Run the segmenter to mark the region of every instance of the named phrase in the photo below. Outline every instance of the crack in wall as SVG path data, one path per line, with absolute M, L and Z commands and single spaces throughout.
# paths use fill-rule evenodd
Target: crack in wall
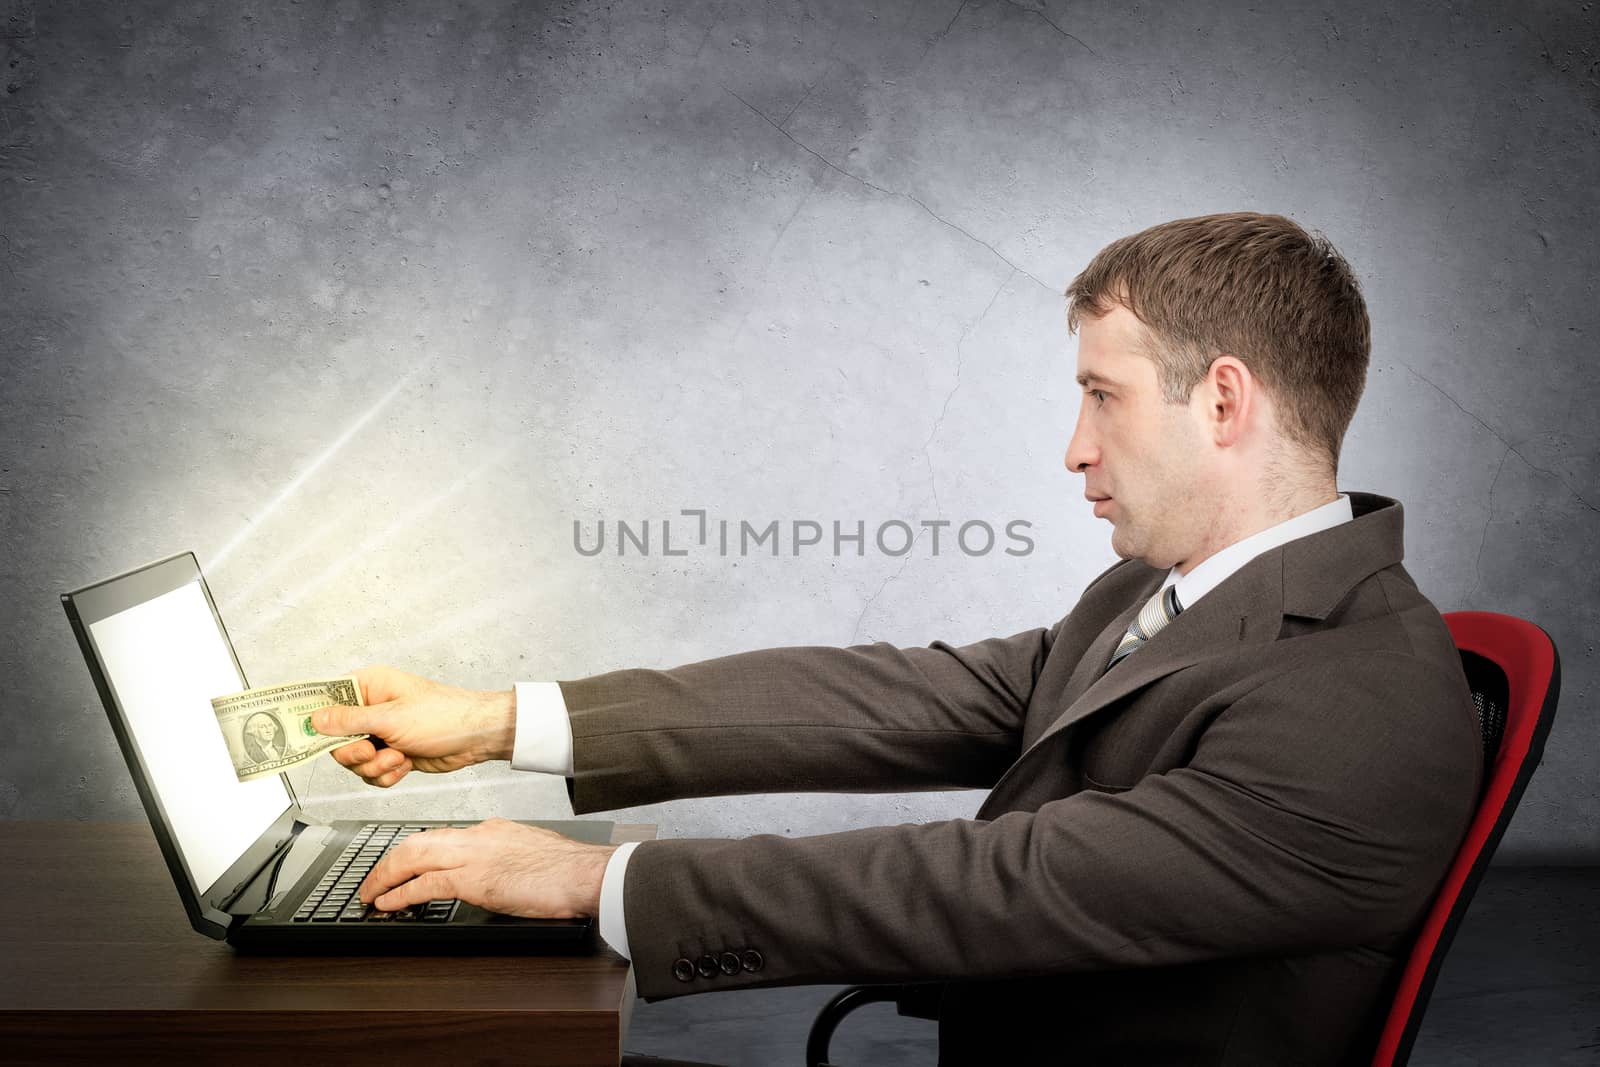
M 1044 12 L 1027 7 L 1013 0 L 1003 0 L 1007 5 L 1029 14 L 1037 16 L 1054 29 L 1058 34 L 1073 41 L 1098 58 L 1099 54 L 1089 45 L 1064 29 L 1051 19 Z
M 945 28 L 940 33 L 936 39 L 942 39 L 947 35 L 966 6 L 967 0 L 961 0 L 960 4 Z
M 794 209 L 782 225 L 763 258 L 762 273 L 764 278 L 770 266 L 771 261 L 784 236 L 816 189 L 816 185 L 814 181 L 797 203 Z
M 942 519 L 942 506 L 937 495 L 936 478 L 929 449 L 948 410 L 949 403 L 960 386 L 960 373 L 964 358 L 962 347 L 965 341 L 987 316 L 1001 294 L 1018 272 L 1015 267 L 999 285 L 982 311 L 962 332 L 957 342 L 956 381 L 945 399 L 922 450 L 929 472 L 931 490 L 934 498 L 936 517 Z M 891 581 L 898 580 L 912 558 L 912 550 L 928 528 L 924 526 L 913 538 L 899 567 L 892 575 L 888 575 L 863 605 L 852 631 L 851 644 L 855 643 L 867 613 Z
M 842 24 L 836 24 L 831 38 L 826 49 L 826 63 L 822 72 L 812 83 L 806 86 L 801 96 L 790 109 L 780 124 L 780 128 L 786 126 L 788 122 L 810 96 L 813 90 L 827 78 L 837 60 L 836 51 L 839 38 L 842 32 Z
M 946 37 L 965 8 L 969 0 L 961 0 L 955 12 L 943 30 L 933 35 L 929 40 L 923 51 L 909 69 L 913 71 L 920 69 L 921 65 L 935 46 Z
M 817 183 L 813 180 L 777 233 L 763 257 L 760 272 L 762 279 L 766 278 L 774 255 L 783 238 L 811 196 L 816 191 Z M 728 335 L 728 342 L 730 346 L 736 345 L 756 307 L 753 303 L 741 315 L 737 324 Z
M 835 59 L 830 56 L 822 74 L 818 79 L 806 87 L 803 93 L 785 116 L 781 123 L 776 124 L 781 131 L 787 123 L 810 96 L 811 92 L 825 79 L 832 68 Z
M 993 245 L 935 212 L 921 199 L 911 194 L 882 187 L 836 164 L 789 133 L 784 126 L 811 92 L 811 86 L 780 123 L 775 121 L 726 85 L 720 85 L 727 93 L 802 150 L 836 173 L 884 195 L 909 200 L 934 220 L 982 246 L 1009 268 L 1009 272 L 978 317 L 963 332 L 957 342 L 956 382 L 945 399 L 922 450 L 928 467 L 936 514 L 942 517 L 942 505 L 938 498 L 936 478 L 929 449 L 947 413 L 949 404 L 960 385 L 960 374 L 964 358 L 963 345 L 968 336 L 983 321 L 1006 286 L 1020 273 L 1054 295 L 1057 291 L 999 252 Z M 881 582 L 877 590 L 865 601 L 852 630 L 850 643 L 856 643 L 867 614 L 890 582 L 898 579 L 912 558 L 911 550 L 926 532 L 926 526 L 914 538 L 899 568 Z M 768 254 L 768 259 L 799 211 L 798 207 L 784 224 Z M 936 40 L 947 34 L 966 6 L 964 0 Z M 802 205 L 815 189 L 814 184 L 802 200 Z M 1072 36 L 1051 23 L 1064 36 Z
M 1554 478 L 1568 490 L 1578 502 L 1591 511 L 1600 511 L 1600 507 L 1590 503 L 1558 472 L 1534 464 L 1504 437 L 1475 413 L 1467 409 L 1438 385 L 1402 361 L 1395 361 L 1405 370 L 1434 389 L 1442 396 L 1475 421 L 1527 465 L 1531 469 Z
M 886 576 L 876 591 L 864 604 L 853 629 L 849 643 L 853 645 L 857 643 L 860 628 L 869 609 L 882 593 L 890 581 L 897 580 L 906 563 L 902 563 L 901 568 L 892 575 Z
M 939 414 L 936 418 L 922 449 L 929 470 L 931 490 L 934 496 L 936 515 L 942 519 L 942 507 L 937 494 L 936 479 L 930 452 L 930 447 L 947 413 L 949 404 L 961 386 L 961 371 L 964 359 L 963 346 L 966 339 L 986 317 L 1005 288 L 1016 275 L 1017 271 L 1013 269 L 1000 284 L 979 316 L 965 328 L 958 339 L 956 347 L 957 357 L 955 371 L 955 383 L 945 398 Z
M 791 142 L 826 166 L 840 175 L 887 196 L 905 199 L 914 203 L 933 219 L 983 247 L 1013 270 L 1024 275 L 1054 295 L 1060 295 L 1058 291 L 1010 260 L 992 245 L 933 211 L 923 200 L 911 194 L 884 188 L 839 166 L 796 138 L 763 112 L 745 100 L 726 85 L 721 85 L 724 90 Z
M 1489 489 L 1488 504 L 1488 511 L 1480 538 L 1480 544 L 1475 557 L 1474 566 L 1476 578 L 1474 584 L 1463 598 L 1463 607 L 1470 606 L 1470 599 L 1482 583 L 1481 560 L 1487 536 L 1487 532 L 1494 518 L 1494 510 L 1493 499 L 1495 488 L 1506 463 L 1513 450 L 1507 445 Z

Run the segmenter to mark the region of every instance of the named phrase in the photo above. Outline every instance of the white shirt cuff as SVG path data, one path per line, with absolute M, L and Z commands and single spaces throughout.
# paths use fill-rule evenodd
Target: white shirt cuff
M 521 682 L 515 684 L 516 702 L 515 735 L 511 766 L 517 770 L 572 776 L 574 772 L 571 724 L 558 682 Z
M 626 932 L 623 887 L 628 858 L 640 842 L 629 842 L 620 845 L 611 855 L 603 876 L 600 901 L 599 932 L 602 939 L 624 958 L 632 960 Z

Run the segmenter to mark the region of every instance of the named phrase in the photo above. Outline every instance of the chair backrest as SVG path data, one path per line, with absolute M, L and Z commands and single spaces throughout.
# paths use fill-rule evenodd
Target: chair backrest
M 1483 874 L 1542 755 L 1559 694 L 1560 666 L 1554 642 L 1540 626 L 1516 617 L 1490 612 L 1462 611 L 1442 615 L 1457 646 L 1479 716 L 1485 751 L 1483 791 L 1479 807 L 1426 917 L 1405 968 L 1373 1059 L 1373 1067 L 1393 1067 L 1407 1061 L 1443 960 Z

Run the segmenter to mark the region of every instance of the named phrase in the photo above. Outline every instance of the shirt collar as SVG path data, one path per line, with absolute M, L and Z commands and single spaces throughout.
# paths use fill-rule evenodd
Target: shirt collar
M 1351 520 L 1353 516 L 1351 503 L 1347 494 L 1340 493 L 1335 500 L 1250 535 L 1226 547 L 1200 563 L 1186 575 L 1180 575 L 1175 567 L 1170 569 L 1162 588 L 1176 584 L 1176 595 L 1181 608 L 1187 609 L 1208 592 L 1261 553 L 1293 540 L 1331 528 Z

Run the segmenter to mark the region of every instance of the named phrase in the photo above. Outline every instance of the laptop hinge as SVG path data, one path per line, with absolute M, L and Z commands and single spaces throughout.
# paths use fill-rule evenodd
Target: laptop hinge
M 216 911 L 237 911 L 237 904 L 246 889 L 273 866 L 282 855 L 282 849 L 296 837 L 305 824 L 297 807 L 291 805 L 284 810 L 205 892 L 201 904 Z
M 278 840 L 271 852 L 262 860 L 260 864 L 241 881 L 218 904 L 219 910 L 228 911 L 252 885 L 266 875 L 269 881 L 271 877 L 269 872 L 277 869 L 278 864 L 287 854 L 293 842 L 305 825 L 297 820 L 293 824 L 289 835 Z M 269 887 L 263 887 L 263 896 L 267 893 Z

